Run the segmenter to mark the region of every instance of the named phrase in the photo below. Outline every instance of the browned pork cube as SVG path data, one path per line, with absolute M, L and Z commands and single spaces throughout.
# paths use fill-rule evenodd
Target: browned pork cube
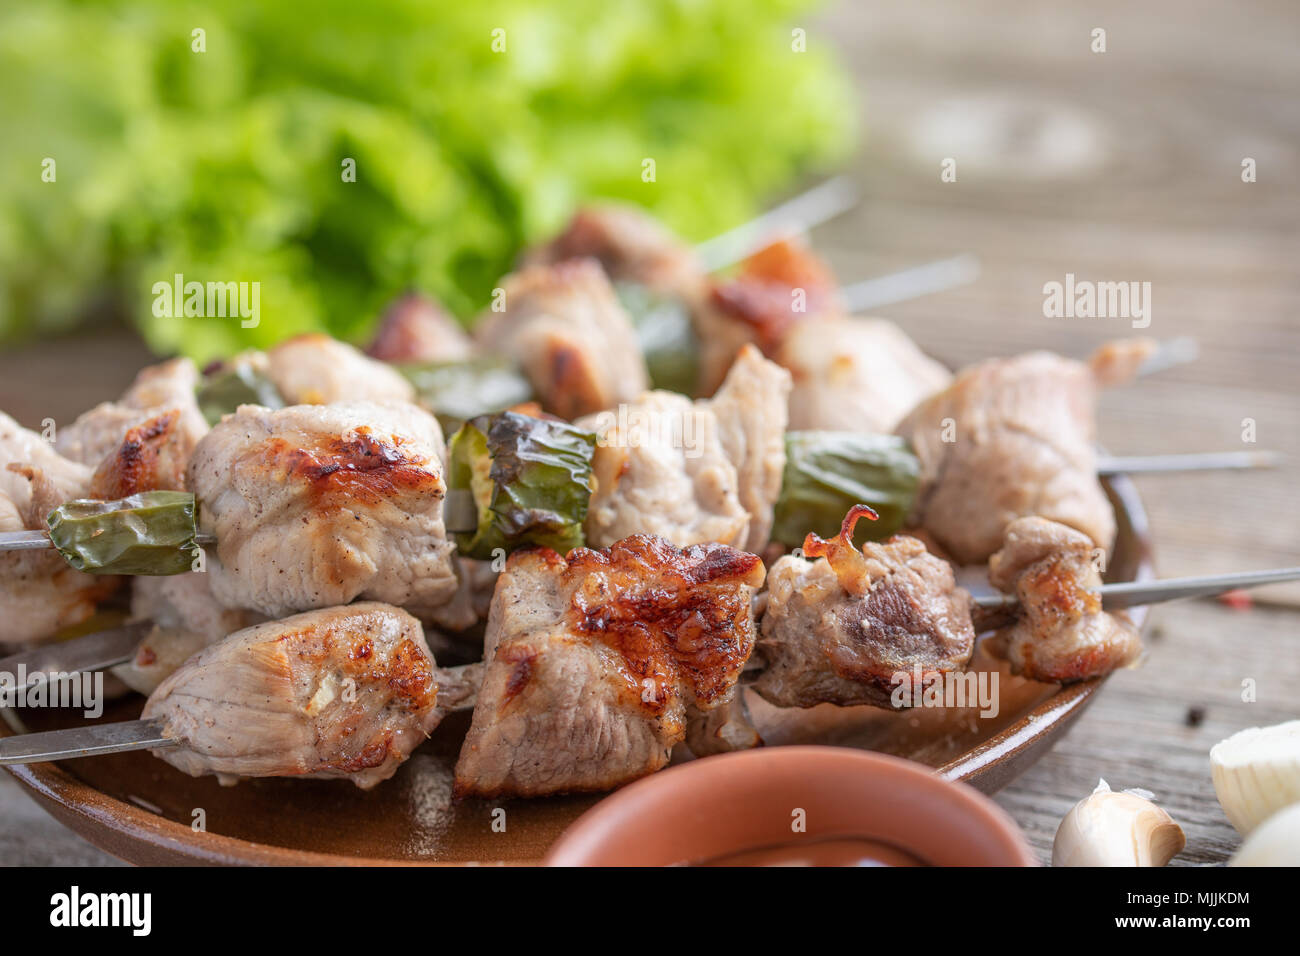
M 576 549 L 566 559 L 547 549 L 512 553 L 498 584 L 489 617 L 485 648 L 486 675 L 456 770 L 456 790 L 459 795 L 526 796 L 610 789 L 664 767 L 674 745 L 684 740 L 691 716 L 732 705 L 739 676 L 752 651 L 755 635 L 751 598 L 765 576 L 758 557 L 714 543 L 681 549 L 650 535 L 634 535 L 603 551 Z
M 508 356 L 520 365 L 545 409 L 568 420 L 638 398 L 648 385 L 647 367 L 630 317 L 619 302 L 608 278 L 594 259 L 576 259 L 553 265 L 531 265 L 505 278 L 499 311 L 486 312 L 475 329 L 476 343 L 483 351 Z
M 1117 382 L 1135 371 L 1150 342 L 1103 345 L 1089 365 L 1042 351 L 982 362 L 961 370 L 950 387 L 921 403 L 899 425 L 896 433 L 910 441 L 922 465 L 921 487 L 908 523 L 925 531 L 959 564 L 983 563 L 1001 544 L 1005 527 L 1018 517 L 1039 516 L 1077 528 L 1103 548 L 1110 548 L 1115 534 L 1114 512 L 1097 478 L 1095 409 L 1098 385 Z
M 383 604 L 368 602 L 306 613 L 241 630 L 199 652 L 164 681 L 147 701 L 142 717 L 162 720 L 165 734 L 179 744 L 154 753 L 191 776 L 216 774 L 223 783 L 234 783 L 239 777 L 290 776 L 349 779 L 364 790 L 388 778 L 440 722 L 438 673 L 418 621 L 402 610 Z
M 946 673 L 964 671 L 975 647 L 970 594 L 956 585 L 950 565 L 928 553 L 921 541 L 901 535 L 857 549 L 852 542 L 854 523 L 867 510 L 860 506 L 849 512 L 839 536 L 827 542 L 811 534 L 804 546 L 804 557 L 788 555 L 778 560 L 769 574 L 769 596 L 757 652 L 766 665 L 753 689 L 770 702 L 782 707 L 809 707 L 819 704 L 891 706 L 891 696 L 902 674 L 910 680 L 918 667 L 926 684 Z
M 1095 589 L 1103 584 L 1095 560 L 1097 547 L 1088 537 L 1069 527 L 1037 517 L 1019 519 L 1008 526 L 1002 548 L 989 559 L 989 580 L 994 586 L 1019 598 L 1018 621 L 995 634 L 990 646 L 1007 658 L 1015 672 L 1040 681 L 1069 682 L 1098 676 L 1135 663 L 1142 653 L 1140 636 L 1126 616 L 1104 612 Z
M 217 536 L 216 558 L 209 561 L 212 592 L 223 606 L 253 609 L 271 617 L 367 598 L 414 609 L 434 608 L 450 600 L 457 589 L 443 517 L 444 484 L 442 431 L 434 417 L 413 405 L 357 402 L 328 405 L 299 405 L 273 411 L 259 406 L 243 406 L 220 422 L 198 445 L 189 467 L 188 484 L 200 502 L 201 531 Z

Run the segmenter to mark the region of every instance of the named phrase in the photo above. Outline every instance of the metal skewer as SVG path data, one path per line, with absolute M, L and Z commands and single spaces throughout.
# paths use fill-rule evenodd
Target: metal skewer
M 781 204 L 752 220 L 697 245 L 695 252 L 707 272 L 715 271 L 746 257 L 765 245 L 774 234 L 802 232 L 836 217 L 856 206 L 860 199 L 859 190 L 847 176 L 836 176 Z
M 935 293 L 974 281 L 980 275 L 980 263 L 973 254 L 965 253 L 960 255 L 909 268 L 888 274 L 863 280 L 841 287 L 840 293 L 850 313 L 857 313 Z
M 54 678 L 76 672 L 99 670 L 131 661 L 139 643 L 153 626 L 147 621 L 125 625 L 57 643 L 26 650 L 0 659 L 0 674 L 9 675 L 11 682 L 0 685 L 0 706 L 6 706 L 24 690 L 29 690 Z
M 1098 591 L 1104 610 L 1114 610 L 1198 597 L 1215 596 L 1232 590 L 1300 580 L 1300 566 L 1262 571 L 1242 572 L 1149 581 L 1104 584 Z M 974 597 L 974 602 L 978 607 L 988 610 L 1012 610 L 1018 602 L 1014 595 L 1002 594 L 982 594 Z

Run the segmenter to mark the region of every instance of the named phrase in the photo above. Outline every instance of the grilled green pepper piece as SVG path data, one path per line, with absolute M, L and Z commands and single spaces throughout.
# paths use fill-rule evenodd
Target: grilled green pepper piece
M 473 533 L 459 532 L 455 536 L 460 553 L 472 558 L 490 560 L 498 548 L 508 552 L 527 546 L 545 546 L 564 554 L 584 544 L 583 527 L 592 491 L 592 458 L 598 436 L 563 422 L 541 419 L 508 411 L 475 418 L 465 423 L 451 439 L 449 455 L 449 486 L 452 494 L 470 493 L 477 518 L 477 528 Z
M 699 372 L 699 343 L 689 309 L 681 300 L 660 293 L 640 283 L 621 280 L 614 283 L 619 300 L 631 316 L 647 366 L 652 386 L 691 395 L 696 391 Z
M 233 413 L 241 404 L 255 404 L 274 409 L 283 408 L 285 404 L 284 399 L 274 384 L 261 372 L 248 362 L 236 360 L 219 369 L 203 381 L 196 390 L 196 399 L 202 413 L 209 424 L 216 425 L 225 414 Z
M 407 364 L 395 366 L 415 386 L 420 404 L 434 413 L 449 434 L 470 418 L 495 412 L 531 400 L 534 394 L 530 383 L 512 363 L 496 358 L 475 358 L 463 361 Z
M 896 436 L 842 432 L 796 431 L 786 433 L 786 461 L 781 492 L 775 507 L 773 539 L 789 547 L 800 547 L 809 532 L 827 539 L 838 533 L 844 516 L 855 504 L 868 504 L 879 514 L 879 520 L 859 525 L 859 536 L 864 540 L 882 540 L 902 527 L 918 490 L 920 464 L 905 440 Z
M 78 500 L 66 502 L 52 511 L 47 518 L 50 540 L 74 569 L 95 574 L 168 575 L 190 571 L 196 554 L 196 503 L 193 494 L 176 491 L 150 491 L 114 501 Z

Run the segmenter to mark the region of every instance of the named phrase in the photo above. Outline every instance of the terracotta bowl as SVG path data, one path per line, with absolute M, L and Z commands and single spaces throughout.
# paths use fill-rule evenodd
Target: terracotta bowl
M 821 746 L 794 746 L 750 751 L 715 757 L 668 769 L 622 789 L 582 816 L 556 843 L 545 862 L 553 866 L 658 866 L 691 863 L 718 864 L 1032 866 L 1036 861 L 1021 831 L 1006 813 L 972 787 L 948 781 L 914 762 L 874 753 Z

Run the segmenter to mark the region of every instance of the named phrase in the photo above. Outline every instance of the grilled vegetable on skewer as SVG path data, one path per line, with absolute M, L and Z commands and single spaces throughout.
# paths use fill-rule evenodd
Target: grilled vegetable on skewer
M 224 415 L 233 413 L 241 404 L 254 404 L 274 409 L 285 407 L 284 398 L 267 375 L 265 357 L 257 353 L 237 357 L 214 369 L 206 376 L 196 391 L 196 397 L 200 408 L 209 425 L 216 425 Z
M 96 574 L 151 575 L 169 575 L 191 570 L 196 557 L 196 506 L 193 494 L 175 491 L 152 491 L 113 501 L 83 499 L 67 502 L 54 509 L 47 517 L 49 540 L 75 570 Z
M 916 495 L 920 471 L 919 463 L 904 440 L 895 436 L 845 432 L 790 432 L 785 435 L 786 460 L 781 493 L 777 501 L 772 539 L 788 547 L 799 547 L 809 533 L 829 538 L 839 530 L 845 514 L 857 503 L 869 504 L 878 517 L 864 528 L 867 541 L 885 539 L 901 528 Z
M 548 547 L 565 554 L 584 543 L 582 524 L 586 518 L 592 489 L 592 459 L 597 436 L 568 424 L 507 411 L 467 421 L 451 439 L 449 451 L 450 507 L 459 522 L 462 501 L 468 495 L 473 513 L 472 531 L 455 535 L 460 554 L 483 560 L 494 558 L 499 550 L 508 552 L 524 546 Z
M 533 399 L 532 387 L 516 365 L 504 359 L 479 357 L 453 362 L 434 362 L 397 365 L 398 370 L 409 379 L 416 389 L 418 403 L 435 414 L 444 430 L 450 435 L 466 421 L 481 415 L 492 414 Z

